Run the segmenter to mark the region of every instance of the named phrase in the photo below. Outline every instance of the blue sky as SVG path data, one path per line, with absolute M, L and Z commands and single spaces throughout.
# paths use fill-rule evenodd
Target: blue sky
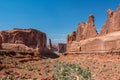
M 114 10 L 115 11 L 120 3 L 120 0 L 0 0 L 0 30 L 8 30 L 14 28 L 32 28 L 37 29 L 41 31 L 46 33 L 48 38 L 51 38 L 53 43 L 64 42 L 66 41 L 66 37 L 68 33 L 69 34 L 73 31 L 77 29 L 77 27 L 78 23 L 83 22 L 87 22 L 89 14 L 93 14 L 95 17 L 95 24 L 98 31 L 100 30 L 102 26 L 105 22 L 107 17 L 107 10 L 110 9 Z

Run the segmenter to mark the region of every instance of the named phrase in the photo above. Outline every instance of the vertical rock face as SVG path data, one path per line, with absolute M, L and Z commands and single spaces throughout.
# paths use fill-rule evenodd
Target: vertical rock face
M 77 32 L 76 35 L 77 35 L 76 38 L 77 41 L 83 40 L 89 38 L 97 36 L 98 34 L 95 27 L 94 22 L 94 16 L 92 15 L 90 15 L 87 23 L 80 23 L 78 26 Z
M 104 35 L 112 32 L 119 31 L 120 31 L 120 4 L 116 12 L 114 12 L 114 11 L 109 9 L 108 11 L 108 15 L 105 25 L 104 24 L 100 33 L 102 35 Z
M 59 43 L 58 46 L 58 51 L 59 53 L 63 53 L 66 52 L 66 44 L 62 43 Z
M 2 49 L 2 37 L 0 35 L 0 49 Z
M 96 37 L 98 34 L 95 27 L 94 22 L 94 16 L 92 15 L 90 15 L 87 23 L 83 23 L 85 22 L 79 24 L 78 27 L 77 31 L 75 31 L 71 34 L 67 36 L 67 51 L 70 51 L 71 47 L 73 41 L 78 41 L 79 43 L 79 41 L 93 37 Z
M 12 30 L 2 31 L 1 30 L 0 35 L 2 39 L 2 48 L 5 49 L 16 51 L 23 52 L 30 52 L 28 51 L 33 52 L 35 52 L 44 53 L 46 48 L 46 34 L 37 30 L 33 29 L 14 29 Z
M 88 52 L 86 53 L 93 51 L 97 51 L 102 52 L 106 51 L 119 50 L 120 48 L 120 4 L 118 8 L 115 13 L 114 11 L 109 9 L 108 11 L 108 15 L 105 25 L 103 26 L 99 36 L 96 35 L 98 35 L 96 29 L 95 30 L 94 20 L 94 16 L 92 15 L 90 15 L 87 23 L 80 23 L 78 26 L 78 28 L 76 34 L 76 40 L 72 40 L 68 39 L 71 38 L 71 35 L 68 36 L 67 48 L 67 52 L 81 52 L 79 51 Z
M 71 45 L 72 41 L 76 41 L 76 31 L 73 31 L 75 32 L 71 32 L 73 33 L 67 36 L 67 52 L 69 50 Z
M 76 40 L 76 32 L 74 32 L 76 31 L 72 32 L 72 34 L 68 35 L 67 38 L 67 43 L 69 43 Z
M 52 48 L 52 43 L 50 38 L 49 40 L 49 46 L 51 50 Z
M 86 26 L 86 23 L 80 23 L 78 26 L 77 33 L 76 40 L 79 41 L 83 39 L 85 39 L 85 35 L 84 34 Z

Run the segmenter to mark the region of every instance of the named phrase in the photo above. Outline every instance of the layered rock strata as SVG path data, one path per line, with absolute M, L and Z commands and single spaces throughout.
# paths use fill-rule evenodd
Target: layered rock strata
M 108 15 L 105 25 L 104 24 L 101 30 L 100 34 L 98 34 L 95 28 L 94 21 L 94 16 L 92 15 L 90 15 L 87 23 L 80 23 L 78 26 L 78 27 L 77 31 L 76 31 L 70 35 L 67 36 L 67 52 L 80 52 L 84 51 L 82 52 L 99 51 L 97 52 L 102 51 L 107 51 L 116 50 L 120 50 L 120 4 L 118 8 L 115 13 L 114 11 L 109 9 L 108 11 Z
M 3 31 L 0 32 L 0 36 L 1 48 L 4 50 L 10 50 L 18 52 L 24 52 L 33 53 L 31 52 L 36 53 L 43 53 L 47 52 L 46 41 L 47 37 L 46 39 L 46 34 L 37 30 L 33 29 L 20 29 L 14 28 L 16 29 Z
M 120 31 L 120 4 L 118 8 L 115 13 L 114 11 L 109 9 L 108 12 L 107 10 L 108 16 L 106 22 L 103 26 L 101 31 L 100 34 L 103 35 L 113 32 L 118 31 Z

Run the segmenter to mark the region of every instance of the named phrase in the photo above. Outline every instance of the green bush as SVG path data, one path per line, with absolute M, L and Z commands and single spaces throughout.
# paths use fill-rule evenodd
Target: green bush
M 89 69 L 82 69 L 79 65 L 75 64 L 63 63 L 60 62 L 58 63 L 54 66 L 54 77 L 59 80 L 93 80 L 91 77 L 91 73 Z
M 4 77 L 1 79 L 0 80 L 13 80 L 15 79 L 11 76 L 7 76 L 9 77 Z

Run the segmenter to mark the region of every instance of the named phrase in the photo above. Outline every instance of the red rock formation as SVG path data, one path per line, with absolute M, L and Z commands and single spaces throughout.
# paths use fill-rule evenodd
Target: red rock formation
M 43 53 L 47 50 L 46 45 L 46 34 L 37 30 L 33 29 L 14 29 L 12 30 L 2 31 L 1 30 L 0 35 L 2 39 L 2 48 L 5 49 L 16 51 L 23 52 L 36 52 Z
M 108 11 L 108 15 L 105 25 L 104 24 L 100 33 L 102 35 L 106 34 L 117 31 L 120 31 L 120 4 L 116 12 L 114 12 L 114 11 L 109 9 Z
M 69 43 L 76 40 L 76 32 L 74 31 L 73 30 L 72 34 L 68 35 L 67 38 L 67 42 Z
M 67 38 L 67 50 L 68 50 L 72 42 L 72 41 L 76 41 L 76 31 L 73 31 L 72 34 L 68 35 Z
M 52 43 L 50 38 L 49 41 L 49 48 L 52 49 Z
M 85 40 L 81 40 L 80 42 L 75 41 L 73 42 L 72 43 L 69 47 L 68 52 L 78 52 L 83 51 L 83 52 L 98 51 L 107 51 L 116 50 L 120 50 L 120 31 L 118 31 L 116 32 L 110 33 L 104 36 L 102 36 L 91 38 Z
M 76 32 L 77 37 L 76 35 L 76 40 L 78 41 L 86 39 L 97 36 L 98 34 L 95 27 L 94 22 L 94 16 L 92 15 L 90 15 L 87 23 L 81 23 L 78 25 L 77 34 Z
M 84 51 L 88 53 L 88 52 L 93 51 L 107 51 L 116 50 L 120 50 L 120 4 L 116 12 L 112 11 L 113 10 L 108 10 L 108 16 L 107 20 L 105 24 L 102 28 L 100 35 L 101 36 L 97 36 L 97 34 L 94 24 L 94 16 L 92 15 L 91 14 L 87 23 L 80 23 L 78 26 L 77 32 L 76 35 L 76 40 L 72 41 L 72 40 L 68 43 L 67 41 L 67 52 L 81 52 L 79 51 L 83 52 L 81 51 L 85 52 Z
M 71 34 L 67 36 L 67 51 L 70 51 L 71 46 L 74 41 L 78 41 L 79 43 L 80 40 L 84 40 L 92 37 L 96 37 L 98 34 L 95 27 L 94 22 L 94 16 L 92 15 L 90 15 L 87 23 L 80 23 L 78 26 L 77 32 L 75 31 Z
M 63 53 L 66 52 L 66 44 L 62 43 L 59 43 L 58 46 L 58 51 L 59 53 Z
M 0 49 L 2 49 L 2 37 L 0 35 Z

